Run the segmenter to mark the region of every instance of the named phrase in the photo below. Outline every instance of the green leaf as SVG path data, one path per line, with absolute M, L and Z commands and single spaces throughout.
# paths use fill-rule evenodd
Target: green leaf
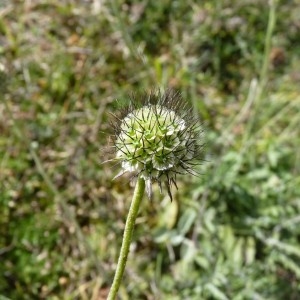
M 195 220 L 197 215 L 195 210 L 190 208 L 186 210 L 180 218 L 179 222 L 178 223 L 178 230 L 181 235 L 184 235 L 189 231 Z
M 229 299 L 219 288 L 214 285 L 210 283 L 209 283 L 205 285 L 205 288 L 211 295 L 212 296 L 217 300 L 229 300 Z

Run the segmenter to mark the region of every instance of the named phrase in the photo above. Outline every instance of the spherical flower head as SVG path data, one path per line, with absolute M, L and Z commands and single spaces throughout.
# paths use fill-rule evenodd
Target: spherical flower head
M 201 128 L 197 119 L 193 118 L 191 109 L 187 109 L 187 104 L 178 93 L 172 91 L 168 91 L 164 94 L 158 93 L 152 93 L 143 95 L 141 100 L 133 98 L 129 107 L 118 120 L 115 130 L 116 136 L 114 143 L 116 150 L 116 159 L 121 163 L 122 171 L 117 176 L 124 174 L 126 172 L 133 172 L 145 179 L 147 193 L 150 199 L 152 190 L 152 183 L 157 181 L 162 191 L 162 183 L 166 183 L 167 191 L 172 201 L 171 186 L 173 183 L 177 188 L 176 181 L 176 175 L 190 173 L 196 175 L 195 168 L 200 162 L 202 154 L 202 146 L 199 142 L 200 140 Z

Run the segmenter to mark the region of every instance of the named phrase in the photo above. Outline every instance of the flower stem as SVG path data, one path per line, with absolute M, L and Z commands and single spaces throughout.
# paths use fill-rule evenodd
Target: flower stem
M 139 177 L 137 182 L 131 204 L 127 218 L 124 231 L 122 244 L 117 265 L 117 267 L 114 278 L 107 300 L 115 300 L 117 293 L 119 289 L 127 260 L 128 255 L 134 227 L 140 204 L 144 193 L 145 187 L 145 180 Z

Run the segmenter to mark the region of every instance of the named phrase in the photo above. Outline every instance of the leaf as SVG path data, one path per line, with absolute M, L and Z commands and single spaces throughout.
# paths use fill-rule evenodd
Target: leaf
M 248 237 L 245 244 L 245 260 L 247 265 L 249 265 L 253 263 L 255 259 L 256 250 L 256 246 L 255 239 L 252 237 Z
M 226 253 L 227 256 L 230 257 L 232 256 L 232 251 L 235 241 L 235 239 L 233 231 L 231 226 L 220 226 L 219 232 L 220 236 L 220 237 L 223 241 L 224 249 Z
M 180 219 L 178 223 L 178 230 L 181 235 L 185 235 L 190 229 L 195 220 L 197 215 L 195 210 L 193 209 L 187 209 L 183 214 Z
M 300 268 L 298 264 L 297 264 L 291 259 L 287 256 L 283 254 L 279 254 L 273 259 L 276 260 L 278 262 L 282 263 L 283 266 L 291 271 L 295 274 L 298 279 L 300 279 Z
M 199 265 L 202 268 L 206 270 L 208 270 L 210 268 L 210 264 L 208 260 L 201 254 L 199 256 L 198 254 L 195 258 L 195 263 Z
M 293 245 L 281 242 L 276 239 L 272 238 L 269 238 L 266 243 L 270 246 L 273 246 L 280 250 L 281 250 L 287 254 L 294 255 L 298 256 L 300 259 L 300 248 Z
M 209 283 L 205 285 L 205 289 L 208 290 L 211 295 L 217 300 L 229 300 L 229 299 L 219 288 L 214 285 L 210 283 Z
M 176 231 L 172 230 L 169 230 L 165 228 L 159 228 L 154 234 L 154 241 L 157 243 L 165 243 L 170 241 L 170 238 L 171 240 L 173 236 L 176 236 Z
M 186 262 L 188 262 L 193 261 L 197 252 L 197 251 L 193 242 L 189 240 L 185 239 L 183 244 L 181 248 L 181 258 Z
M 232 252 L 233 254 L 233 260 L 235 267 L 239 267 L 238 268 L 242 265 L 243 261 L 243 252 L 244 238 L 238 238 L 236 242 Z
M 184 238 L 184 236 L 176 234 L 177 235 L 173 235 L 170 240 L 170 241 L 173 246 L 177 246 L 181 244 L 183 242 Z

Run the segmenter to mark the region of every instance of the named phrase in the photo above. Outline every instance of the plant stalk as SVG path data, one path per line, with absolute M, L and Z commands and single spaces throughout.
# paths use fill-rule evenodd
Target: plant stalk
M 115 273 L 113 281 L 107 300 L 115 300 L 117 293 L 119 289 L 125 268 L 129 251 L 131 241 L 135 223 L 141 201 L 144 193 L 145 187 L 145 181 L 140 176 L 137 181 L 137 182 L 132 200 L 126 221 L 125 227 L 124 231 L 122 244 Z

